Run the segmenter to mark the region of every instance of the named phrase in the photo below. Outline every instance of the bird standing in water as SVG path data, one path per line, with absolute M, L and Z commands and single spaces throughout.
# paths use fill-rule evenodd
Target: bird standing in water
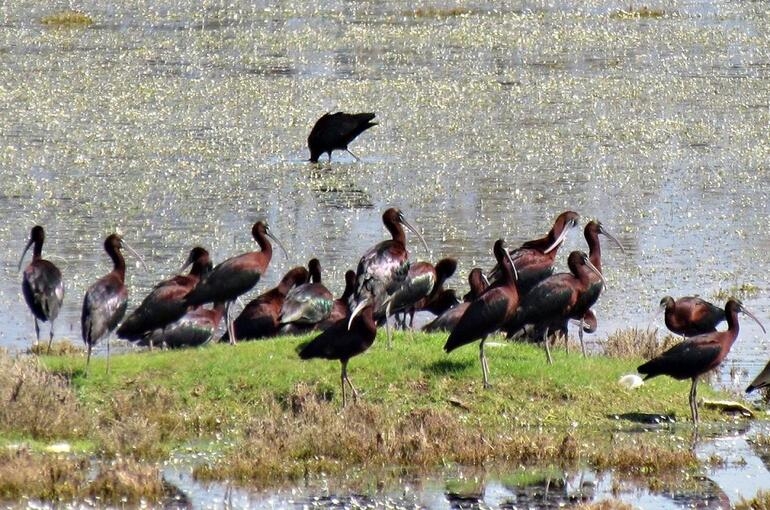
M 319 158 L 324 153 L 328 153 L 330 163 L 332 150 L 345 150 L 359 162 L 359 158 L 348 149 L 348 144 L 364 131 L 378 124 L 371 121 L 375 118 L 375 113 L 358 113 L 354 114 L 338 112 L 333 114 L 327 113 L 317 120 L 310 133 L 307 140 L 310 153 L 310 162 L 317 163 Z

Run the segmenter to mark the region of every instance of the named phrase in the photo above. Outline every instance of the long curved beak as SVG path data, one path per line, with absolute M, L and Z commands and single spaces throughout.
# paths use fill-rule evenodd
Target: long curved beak
M 194 263 L 194 261 L 192 257 L 192 253 L 190 253 L 185 261 L 178 271 L 178 273 L 182 273 L 183 272 Z
M 571 229 L 577 227 L 577 221 L 571 220 L 565 227 L 557 238 L 543 253 L 548 253 L 559 246 L 566 238 L 568 234 Z
M 140 262 L 142 265 L 145 271 L 149 271 L 147 266 L 142 256 L 137 253 L 125 240 L 121 239 L 121 245 L 134 255 Z
M 285 256 L 286 260 L 288 260 L 288 254 L 286 250 L 280 241 L 273 234 L 266 230 L 266 235 L 271 239 L 280 247 L 283 252 Z
M 351 313 L 348 323 L 348 330 L 350 330 L 353 321 L 356 316 L 370 303 L 369 298 L 366 298 L 358 303 Z
M 399 221 L 412 232 L 418 236 L 423 245 L 425 249 L 427 254 L 430 255 L 430 251 L 425 240 L 418 230 L 415 228 L 402 217 Z
M 504 250 L 506 257 L 511 265 L 515 281 L 516 280 L 518 280 L 518 274 L 517 270 L 508 250 L 506 249 Z M 489 283 L 488 281 L 487 279 L 487 283 Z
M 601 226 L 600 227 L 599 232 L 614 242 L 620 249 L 622 253 L 625 253 L 625 250 L 622 244 L 612 235 L 603 228 L 605 227 Z
M 593 271 L 596 275 L 598 275 L 602 282 L 602 286 L 606 289 L 607 286 L 606 281 L 601 273 L 590 261 L 587 257 L 584 260 L 584 261 L 587 267 Z
M 751 318 L 759 325 L 762 330 L 763 334 L 766 334 L 766 330 L 762 324 L 758 319 L 758 318 L 745 308 L 741 305 L 741 311 L 745 314 Z
M 18 264 L 18 270 L 21 270 L 22 264 L 25 256 L 30 247 L 33 245 L 34 241 L 30 238 L 24 249 L 21 257 Z

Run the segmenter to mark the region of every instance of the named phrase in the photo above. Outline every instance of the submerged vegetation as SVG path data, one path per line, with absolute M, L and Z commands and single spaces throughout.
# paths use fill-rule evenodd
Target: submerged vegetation
M 103 358 L 94 359 L 88 378 L 84 377 L 83 353 L 21 358 L 0 357 L 0 393 L 5 404 L 0 412 L 0 436 L 5 444 L 25 445 L 3 453 L 0 468 L 14 473 L 2 490 L 6 497 L 28 496 L 49 500 L 98 496 L 102 501 L 163 498 L 164 490 L 155 462 L 166 459 L 175 448 L 199 443 L 216 452 L 195 466 L 194 476 L 202 480 L 229 480 L 265 486 L 359 469 L 369 474 L 397 470 L 416 474 L 454 465 L 488 467 L 512 465 L 592 466 L 636 477 L 697 468 L 697 461 L 691 448 L 677 435 L 646 433 L 619 440 L 615 432 L 638 426 L 622 418 L 645 412 L 687 417 L 687 383 L 661 378 L 632 392 L 617 385 L 618 376 L 634 371 L 641 360 L 636 350 L 628 357 L 593 356 L 583 359 L 576 350 L 556 349 L 554 365 L 548 366 L 541 346 L 493 339 L 487 348 L 493 389 L 482 389 L 476 346 L 469 346 L 447 356 L 441 349 L 445 334 L 404 333 L 396 336 L 393 352 L 380 339 L 370 351 L 352 361 L 348 372 L 362 394 L 357 403 L 340 408 L 338 362 L 298 360 L 295 350 L 307 337 L 292 337 L 179 351 L 133 353 L 112 357 L 109 375 Z M 44 444 L 65 441 L 76 445 L 74 454 L 45 454 Z M 612 352 L 628 352 L 616 346 L 634 344 L 639 331 L 630 331 L 629 337 L 606 342 Z M 44 465 L 49 475 L 40 479 L 23 465 Z M 99 468 L 95 477 L 86 477 L 83 467 L 95 462 Z M 716 412 L 703 410 L 708 420 L 718 419 Z

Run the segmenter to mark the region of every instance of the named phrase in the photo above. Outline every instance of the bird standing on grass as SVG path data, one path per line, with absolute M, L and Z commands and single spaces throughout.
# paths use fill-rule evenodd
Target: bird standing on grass
M 738 313 L 743 312 L 757 322 L 764 333 L 764 327 L 754 315 L 745 308 L 741 302 L 735 299 L 729 299 L 726 304 L 725 309 L 728 326 L 727 331 L 706 333 L 689 338 L 676 345 L 654 358 L 638 367 L 637 371 L 645 376 L 645 380 L 661 375 L 667 375 L 678 380 L 692 379 L 689 401 L 693 422 L 697 425 L 699 421 L 696 396 L 697 383 L 699 376 L 719 366 L 729 352 L 739 333 Z
M 54 331 L 54 322 L 58 315 L 62 305 L 64 296 L 64 286 L 61 273 L 57 266 L 42 257 L 42 248 L 45 238 L 44 228 L 38 225 L 32 228 L 29 240 L 22 254 L 19 264 L 20 269 L 25 256 L 30 247 L 34 245 L 32 260 L 24 270 L 22 280 L 22 291 L 26 302 L 33 315 L 37 341 L 40 342 L 40 327 L 37 321 L 50 321 L 50 330 L 48 348 L 48 352 L 50 352 Z

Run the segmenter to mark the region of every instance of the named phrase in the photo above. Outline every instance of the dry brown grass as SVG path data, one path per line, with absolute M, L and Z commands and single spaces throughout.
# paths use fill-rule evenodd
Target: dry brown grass
M 608 356 L 620 358 L 634 358 L 651 359 L 682 340 L 680 337 L 668 334 L 659 339 L 657 329 L 649 329 L 643 330 L 635 328 L 624 330 L 619 330 L 609 335 L 604 342 L 604 354 Z
M 766 491 L 759 491 L 753 499 L 749 500 L 742 500 L 735 505 L 735 510 L 770 510 L 770 492 Z
M 601 501 L 578 505 L 574 508 L 577 510 L 632 510 L 634 506 L 618 500 L 610 499 L 606 499 Z
M 698 460 L 692 449 L 681 445 L 660 445 L 653 441 L 642 440 L 638 441 L 619 441 L 610 448 L 598 449 L 592 454 L 591 463 L 597 470 L 614 469 L 627 476 L 632 475 L 641 475 L 650 476 L 685 469 L 694 469 L 698 464 Z
M 102 503 L 120 503 L 133 505 L 143 501 L 153 502 L 162 500 L 166 494 L 165 487 L 160 472 L 157 467 L 126 460 L 120 460 L 111 465 L 102 466 L 101 470 L 84 491 L 88 496 Z
M 36 357 L 28 356 L 13 358 L 5 353 L 0 353 L 0 431 L 11 431 L 15 434 L 29 435 L 35 439 L 70 438 L 85 437 L 91 428 L 88 416 L 81 408 L 74 393 L 64 379 L 42 369 Z
M 87 472 L 87 463 L 82 460 L 33 453 L 27 449 L 22 448 L 17 450 L 8 449 L 0 450 L 0 499 L 18 499 L 22 497 L 30 497 L 48 501 L 61 501 L 74 499 L 85 482 L 85 476 Z

